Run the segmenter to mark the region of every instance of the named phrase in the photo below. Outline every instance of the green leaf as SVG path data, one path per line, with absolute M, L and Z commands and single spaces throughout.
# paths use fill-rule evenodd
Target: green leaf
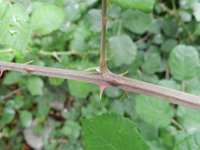
M 45 118 L 48 114 L 50 110 L 50 106 L 48 101 L 45 99 L 43 98 L 45 97 L 39 97 L 37 100 L 38 108 L 37 115 L 43 118 Z
M 9 5 L 5 11 L 3 16 L 0 19 L 0 43 L 7 46 L 14 48 L 14 49 L 25 50 L 28 45 L 29 42 L 31 37 L 31 28 L 29 16 L 26 10 L 22 5 L 16 4 L 14 5 Z
M 162 44 L 164 41 L 164 36 L 161 34 L 156 34 L 153 39 L 153 42 L 156 44 Z
M 22 108 L 24 104 L 23 97 L 21 96 L 16 96 L 14 102 L 14 108 L 17 110 L 21 108 L 21 106 Z
M 133 120 L 137 118 L 139 116 L 136 113 L 135 109 L 133 109 L 135 106 L 135 101 L 131 100 L 135 97 L 132 97 L 130 94 L 130 97 L 123 100 L 124 101 L 117 100 L 117 99 L 111 102 L 110 101 L 109 107 L 109 111 L 115 113 L 122 115 L 124 115 L 125 114 L 130 116 Z
M 147 74 L 152 74 L 159 70 L 161 65 L 161 57 L 159 53 L 155 52 L 153 53 L 151 53 L 148 55 L 147 56 L 145 59 L 145 60 L 142 66 L 142 70 Z
M 64 21 L 65 17 L 64 10 L 58 6 L 52 5 L 48 4 L 50 5 L 44 5 L 35 9 L 31 17 L 31 23 L 33 27 L 33 30 L 38 33 L 42 35 L 50 34 L 51 33 L 56 30 L 61 26 Z
M 125 8 L 128 8 L 135 9 L 143 11 L 148 12 L 152 11 L 153 8 L 156 1 L 157 0 L 142 0 L 144 1 L 138 0 L 112 0 L 110 1 L 115 2 L 121 6 Z
M 165 35 L 172 37 L 174 37 L 176 34 L 178 30 L 178 26 L 176 21 L 170 18 L 160 18 L 158 23 L 160 24 L 163 31 Z
M 105 89 L 105 93 L 108 97 L 112 98 L 116 98 L 120 96 L 121 94 L 122 96 L 122 92 L 119 88 L 113 87 L 109 87 Z
M 182 141 L 178 142 L 175 147 L 174 150 L 199 150 L 200 148 L 200 132 L 195 132 L 197 133 L 194 133 L 185 137 Z
M 31 113 L 27 111 L 20 111 L 19 116 L 20 114 L 20 121 L 22 125 L 22 126 L 26 128 L 31 126 L 32 120 L 33 118 Z
M 69 91 L 71 95 L 77 98 L 81 99 L 85 99 L 90 92 L 91 90 L 91 84 L 78 81 L 68 80 Z
M 64 81 L 64 79 L 58 78 L 49 78 L 49 83 L 54 86 L 58 86 L 62 85 L 62 84 Z
M 1 18 L 5 12 L 7 8 L 7 6 L 8 6 L 6 2 L 2 0 L 0 0 L 0 20 Z
M 125 109 L 124 111 L 125 107 L 124 109 L 124 103 L 122 101 L 116 100 L 112 102 L 110 108 L 109 107 L 110 112 L 116 113 L 122 115 L 124 115 Z
M 87 50 L 88 43 L 86 42 L 89 37 L 90 39 L 90 33 L 88 29 L 88 26 L 87 28 L 83 26 L 79 26 L 81 27 L 76 27 L 76 30 L 74 31 L 73 38 L 70 43 L 70 49 L 74 50 L 81 51 Z
M 128 35 L 122 34 L 124 35 L 114 36 L 109 39 L 110 47 L 112 51 L 115 66 L 118 67 L 125 64 L 128 65 L 132 63 L 135 59 L 137 53 L 137 49 L 135 43 L 134 44 L 132 40 Z
M 183 106 L 179 106 L 177 110 L 177 115 L 179 120 L 184 127 L 189 130 L 196 130 L 200 129 L 200 123 L 199 125 L 200 119 L 200 111 L 195 109 L 189 108 Z
M 66 0 L 67 4 L 65 7 L 65 11 L 66 17 L 68 22 L 72 22 L 77 20 L 77 19 L 81 17 L 81 13 L 82 9 L 80 9 L 80 1 L 76 1 L 72 0 L 74 1 L 67 1 Z M 84 2 L 85 4 L 85 1 Z
M 177 45 L 177 41 L 174 39 L 169 39 L 165 41 L 164 41 L 161 46 L 161 50 L 165 52 L 169 52 Z
M 43 93 L 43 88 L 44 84 L 42 79 L 38 77 L 30 77 L 28 80 L 27 87 L 29 91 L 31 94 L 31 95 L 35 96 L 38 95 L 42 95 Z
M 14 110 L 10 108 L 5 108 L 3 112 L 1 120 L 2 122 L 0 123 L 8 124 L 9 123 L 14 119 L 15 115 L 15 110 Z
M 194 2 L 193 5 L 193 14 L 197 22 L 199 22 L 200 20 L 200 8 L 199 10 L 200 6 L 200 3 L 198 2 Z
M 22 79 L 22 77 L 23 77 L 21 73 L 15 72 L 10 72 L 7 74 L 6 75 L 3 81 L 3 84 L 8 85 L 10 85 L 18 82 L 18 81 Z
M 154 84 L 157 84 L 159 80 L 158 76 L 154 74 L 150 75 L 145 75 L 144 73 L 144 75 L 139 78 L 139 79 L 144 81 L 147 82 Z
M 192 14 L 186 10 L 184 11 L 185 10 L 181 10 L 180 9 L 179 14 L 181 18 L 184 22 L 190 22 L 192 19 Z
M 198 77 L 200 76 L 196 77 L 189 81 L 186 85 L 186 92 L 196 95 L 200 96 L 200 77 Z
M 199 55 L 197 51 L 194 47 L 190 46 L 183 45 L 179 45 L 175 47 L 170 54 L 169 60 L 169 64 L 170 72 L 173 76 L 175 79 L 180 80 L 188 80 L 192 78 L 197 74 L 199 65 Z
M 131 150 L 135 149 L 136 150 L 145 150 L 149 149 L 147 145 L 145 143 L 137 129 L 135 124 L 129 120 L 118 115 L 112 114 L 103 114 L 105 115 L 98 116 L 92 119 L 87 119 L 83 121 L 84 141 L 86 149 L 87 150 Z
M 135 107 L 136 111 L 141 118 L 146 122 L 155 127 L 164 127 L 168 126 L 171 122 L 172 118 L 174 115 L 173 109 L 171 107 L 169 103 L 155 98 L 141 95 L 136 98 L 136 105 Z
M 145 32 L 150 28 L 153 21 L 153 17 L 152 14 L 147 14 L 143 12 L 140 11 L 128 10 L 124 12 L 123 11 L 122 17 L 123 21 L 123 25 L 129 30 L 135 33 L 140 34 L 144 33 Z
M 158 85 L 173 89 L 177 90 L 181 90 L 181 86 L 173 80 L 172 80 L 162 79 L 164 80 L 160 80 L 158 83 Z
M 0 60 L 3 61 L 12 61 L 14 59 L 15 55 L 12 53 L 4 53 L 0 54 Z M 0 51 L 1 51 L 1 50 L 0 49 Z
M 160 139 L 159 143 L 162 143 L 163 148 L 165 146 L 166 146 L 171 149 L 172 149 L 173 146 L 174 148 L 175 142 L 175 138 L 174 134 L 175 135 L 177 130 L 176 129 L 176 128 L 172 126 L 168 126 L 170 127 L 160 129 L 159 132 L 159 141 Z
M 78 123 L 71 120 L 70 120 L 66 122 L 62 128 L 61 131 L 63 135 L 72 137 L 77 138 L 80 136 L 81 128 L 79 124 Z
M 134 109 L 135 105 L 135 101 L 133 101 L 133 98 L 136 98 L 130 95 L 131 96 L 127 98 L 123 101 L 124 105 L 123 107 L 124 107 L 125 114 L 129 115 L 131 118 L 131 119 L 136 120 L 138 117 L 137 113 L 136 115 L 136 110 Z
M 15 105 L 15 101 L 13 100 L 9 100 L 6 104 L 6 108 L 14 108 Z
M 89 98 L 90 101 L 86 104 L 87 105 L 81 108 L 81 113 L 83 117 L 87 118 L 91 118 L 97 115 L 103 114 L 103 113 L 107 112 L 108 99 L 104 98 L 103 97 L 100 101 L 99 97 L 99 93 L 96 92 L 92 94 Z
M 98 12 L 101 10 L 97 9 L 90 9 L 88 13 L 87 19 L 87 23 L 90 25 L 90 29 L 94 32 L 100 32 L 101 30 L 101 14 Z

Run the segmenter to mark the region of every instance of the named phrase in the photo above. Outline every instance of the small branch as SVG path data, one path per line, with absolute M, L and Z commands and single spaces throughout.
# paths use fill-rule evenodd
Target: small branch
M 78 53 L 75 51 L 60 51 L 62 52 L 58 51 L 48 52 L 49 51 L 40 50 L 39 54 L 41 55 L 48 56 L 61 55 L 72 55 Z
M 12 49 L 1 49 L 0 51 L 0 55 L 2 53 L 13 53 L 15 51 Z
M 185 91 L 186 83 L 186 81 L 184 79 L 181 83 L 181 90 L 184 91 Z
M 11 70 L 15 71 L 28 73 L 38 75 L 53 77 L 60 78 L 75 80 L 98 84 L 102 84 L 110 86 L 112 86 L 120 88 L 124 90 L 138 93 L 159 98 L 162 98 L 163 100 L 167 100 L 171 102 L 176 104 L 180 104 L 194 108 L 200 109 L 200 97 L 182 92 L 152 84 L 128 78 L 118 75 L 114 74 L 110 72 L 105 76 L 101 75 L 103 74 L 89 72 L 81 71 L 77 71 L 64 69 L 60 69 L 47 67 L 37 66 L 25 64 L 21 64 L 9 62 L 6 62 L 0 61 L 0 68 L 4 70 Z
M 100 58 L 100 66 L 102 73 L 104 73 L 108 71 L 106 60 L 106 29 L 107 19 L 106 15 L 107 9 L 107 0 L 102 0 L 102 24 L 101 39 L 101 43 Z
M 24 85 L 23 87 L 16 89 L 10 92 L 4 96 L 1 97 L 3 98 L 0 98 L 1 101 L 3 101 L 12 97 L 16 94 L 26 88 L 25 87 Z
M 42 56 L 50 56 L 56 58 L 60 63 L 61 61 L 60 56 L 63 55 L 61 56 L 65 55 L 69 56 L 74 55 L 80 56 L 85 57 L 83 56 L 92 55 L 90 54 L 95 55 L 99 55 L 99 52 L 97 50 L 93 50 L 82 53 L 83 52 L 73 51 L 53 51 L 49 52 L 42 50 L 40 50 L 39 54 Z
M 172 125 L 173 123 L 176 127 L 185 132 L 187 132 L 187 130 L 180 124 L 174 119 L 172 119 Z

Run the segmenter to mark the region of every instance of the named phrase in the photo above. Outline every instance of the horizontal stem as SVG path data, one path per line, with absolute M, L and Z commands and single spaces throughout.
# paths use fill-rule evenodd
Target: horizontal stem
M 46 76 L 60 78 L 75 80 L 83 81 L 85 82 L 94 83 L 98 85 L 102 84 L 110 86 L 112 86 L 120 88 L 124 90 L 138 93 L 159 98 L 162 98 L 163 100 L 167 100 L 171 102 L 176 104 L 180 104 L 194 108 L 200 109 L 200 97 L 182 92 L 152 84 L 132 79 L 111 73 L 107 74 L 106 76 L 95 72 L 95 73 L 83 71 L 77 71 L 65 69 L 52 68 L 48 67 L 36 66 L 32 65 L 7 62 L 0 61 L 0 68 L 2 71 L 5 70 L 10 70 L 29 73 L 32 74 Z
M 16 94 L 26 88 L 25 87 L 24 85 L 23 87 L 16 89 L 10 92 L 4 96 L 0 97 L 0 101 L 3 101 L 10 98 Z
M 13 53 L 15 51 L 12 49 L 2 49 L 1 48 L 0 53 Z
M 75 51 L 60 51 L 62 52 L 57 51 L 49 52 L 41 50 L 39 53 L 41 55 L 47 56 L 60 55 L 70 55 L 78 53 Z

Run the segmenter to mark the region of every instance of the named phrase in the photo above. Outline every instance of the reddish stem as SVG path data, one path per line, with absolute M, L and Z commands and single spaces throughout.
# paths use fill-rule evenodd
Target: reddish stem
M 9 62 L 6 62 L 0 61 L 0 68 L 3 68 L 7 70 L 11 70 L 15 71 L 24 72 L 32 74 L 46 76 L 60 78 L 76 80 L 85 81 L 85 82 L 94 83 L 98 85 L 105 85 L 112 86 L 120 88 L 124 90 L 138 93 L 150 96 L 158 97 L 176 104 L 180 104 L 188 106 L 195 108 L 200 109 L 200 97 L 171 89 L 151 84 L 136 80 L 128 78 L 126 78 L 122 76 L 111 73 L 107 74 L 107 76 L 102 76 L 101 74 L 88 72 L 63 69 L 52 68 L 48 67 L 37 66 L 25 64 L 21 64 Z

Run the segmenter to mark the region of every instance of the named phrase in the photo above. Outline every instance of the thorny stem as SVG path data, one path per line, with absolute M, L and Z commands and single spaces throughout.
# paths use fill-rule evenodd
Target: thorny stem
M 180 104 L 192 107 L 193 108 L 200 109 L 200 97 L 182 92 L 151 84 L 136 80 L 117 75 L 110 72 L 107 76 L 102 76 L 101 74 L 97 73 L 88 72 L 82 71 L 77 71 L 65 69 L 60 69 L 47 67 L 37 66 L 32 65 L 7 62 L 0 61 L 0 68 L 3 68 L 3 70 L 11 70 L 15 71 L 28 73 L 38 75 L 67 79 L 76 80 L 98 84 L 96 85 L 102 84 L 106 85 L 120 88 L 126 91 L 129 91 L 138 93 L 159 98 L 162 98 L 163 100 L 167 100 L 175 104 Z
M 103 74 L 107 72 L 108 71 L 106 59 L 106 30 L 107 18 L 106 14 L 107 10 L 107 0 L 102 0 L 102 24 L 101 39 L 101 43 L 100 58 L 100 68 Z
M 50 77 L 61 78 L 67 79 L 76 80 L 92 83 L 94 83 L 98 85 L 103 85 L 107 87 L 111 86 L 120 88 L 124 90 L 138 93 L 159 98 L 162 98 L 163 100 L 167 100 L 175 104 L 180 104 L 192 107 L 193 108 L 200 109 L 200 97 L 182 92 L 151 84 L 136 80 L 128 78 L 122 77 L 124 76 L 114 74 L 109 71 L 107 67 L 106 60 L 106 54 L 105 50 L 106 48 L 105 44 L 106 40 L 106 26 L 107 20 L 106 16 L 107 4 L 107 0 L 102 0 L 102 29 L 101 40 L 100 63 L 100 72 L 95 73 L 83 71 L 77 71 L 65 69 L 52 68 L 48 67 L 36 66 L 32 65 L 7 62 L 0 61 L 0 73 L 1 73 L 5 70 L 11 70 L 21 72 L 30 73 L 30 74 L 46 76 Z M 106 76 L 103 75 L 106 74 Z

